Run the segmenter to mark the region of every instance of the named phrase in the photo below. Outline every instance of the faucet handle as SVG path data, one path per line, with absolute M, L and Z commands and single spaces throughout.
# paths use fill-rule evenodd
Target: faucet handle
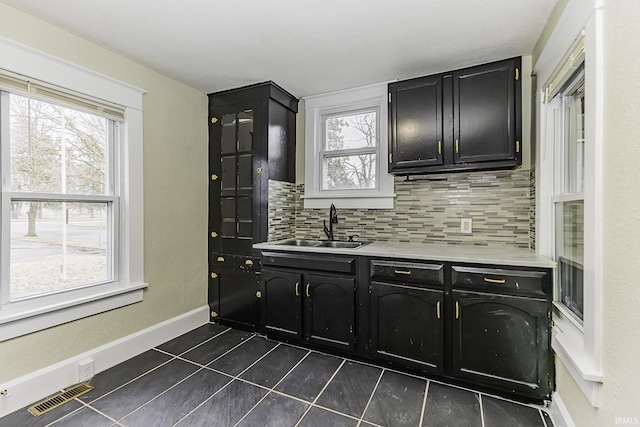
M 350 235 L 348 236 L 348 240 L 349 242 L 353 242 L 355 237 L 361 237 L 357 234 L 353 234 L 355 235 Z

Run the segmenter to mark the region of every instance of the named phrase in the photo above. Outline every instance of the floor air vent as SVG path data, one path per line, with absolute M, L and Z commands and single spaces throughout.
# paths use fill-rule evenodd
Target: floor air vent
M 36 416 L 39 416 L 60 406 L 75 398 L 88 392 L 95 388 L 87 383 L 81 383 L 50 397 L 28 408 L 29 412 Z

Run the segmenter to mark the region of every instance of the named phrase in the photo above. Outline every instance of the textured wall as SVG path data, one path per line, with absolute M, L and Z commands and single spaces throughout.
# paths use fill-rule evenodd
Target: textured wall
M 204 305 L 207 300 L 207 102 L 206 95 L 146 68 L 132 61 L 8 6 L 0 2 L 0 35 L 136 86 L 148 91 L 143 97 L 144 119 L 144 209 L 145 280 L 149 283 L 142 302 L 55 327 L 0 343 L 0 382 L 8 381 L 131 334 Z
M 604 69 L 603 106 L 603 165 L 602 188 L 603 197 L 602 250 L 603 271 L 602 284 L 602 347 L 601 356 L 604 379 L 599 396 L 599 409 L 591 406 L 563 364 L 557 360 L 557 390 L 577 427 L 593 427 L 640 424 L 640 327 L 640 283 L 637 266 L 640 255 L 640 192 L 637 187 L 640 180 L 640 146 L 636 143 L 640 129 L 640 80 L 636 78 L 640 73 L 640 32 L 638 26 L 640 3 L 636 0 L 603 0 L 596 2 L 602 5 L 603 21 L 603 59 Z M 620 79 L 620 70 L 635 78 Z
M 347 235 L 358 234 L 361 240 L 463 244 L 489 246 L 508 246 L 528 248 L 530 243 L 530 215 L 531 208 L 530 187 L 531 183 L 529 170 L 519 170 L 512 171 L 489 171 L 440 175 L 431 180 L 405 181 L 403 177 L 394 179 L 396 196 L 394 209 L 342 209 L 338 206 L 339 222 L 335 228 L 337 239 L 346 239 Z M 301 196 L 304 192 L 304 186 L 299 184 L 297 191 L 296 238 L 325 238 L 322 225 L 329 215 L 326 209 L 303 209 Z M 473 222 L 473 235 L 460 234 L 460 222 L 461 218 L 471 218 Z

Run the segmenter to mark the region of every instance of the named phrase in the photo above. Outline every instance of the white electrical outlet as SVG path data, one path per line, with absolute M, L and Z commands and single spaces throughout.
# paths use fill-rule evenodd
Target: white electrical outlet
M 468 218 L 464 218 L 462 219 L 461 220 L 461 233 L 466 234 L 472 234 L 472 219 Z
M 94 375 L 94 361 L 91 359 L 83 359 L 79 364 L 79 382 L 85 381 L 92 378 Z

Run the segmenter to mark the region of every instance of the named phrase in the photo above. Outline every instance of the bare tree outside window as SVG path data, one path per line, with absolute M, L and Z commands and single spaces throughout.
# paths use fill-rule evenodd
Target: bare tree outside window
M 325 145 L 323 149 L 323 189 L 328 190 L 355 189 L 371 189 L 376 188 L 377 113 L 376 110 L 326 117 L 324 121 L 325 127 Z
M 102 196 L 108 193 L 107 180 L 108 118 L 15 94 L 9 94 L 9 128 L 11 192 L 23 196 L 11 202 L 10 293 L 12 299 L 108 280 L 111 274 L 107 266 L 108 211 L 106 202 L 83 202 L 82 196 Z M 29 193 L 47 195 L 30 199 Z M 55 199 L 61 195 L 68 196 L 63 201 Z M 69 199 L 68 195 L 79 196 L 77 200 Z

